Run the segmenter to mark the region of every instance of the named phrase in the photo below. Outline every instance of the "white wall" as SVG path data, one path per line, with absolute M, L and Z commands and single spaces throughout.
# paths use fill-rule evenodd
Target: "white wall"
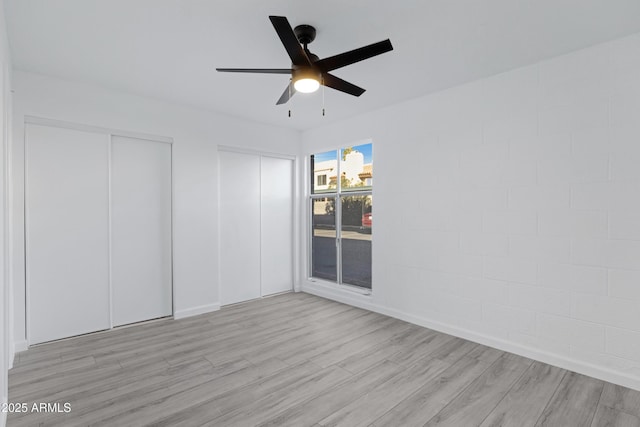
M 178 317 L 210 311 L 219 307 L 218 280 L 218 231 L 217 144 L 277 153 L 297 155 L 299 147 L 300 132 L 250 122 L 208 111 L 192 109 L 102 88 L 19 71 L 14 71 L 14 129 L 13 164 L 15 177 L 14 184 L 14 250 L 16 254 L 13 265 L 15 273 L 15 334 L 19 349 L 25 349 L 24 272 L 24 240 L 23 236 L 24 218 L 23 204 L 24 194 L 23 168 L 24 164 L 24 119 L 25 115 L 174 138 L 173 157 L 174 210 L 174 291 L 175 313 Z
M 337 290 L 335 286 L 303 282 L 303 290 L 364 306 L 467 338 L 639 389 L 640 381 L 640 35 L 635 35 L 370 113 L 343 122 L 303 133 L 304 153 L 319 152 L 371 137 L 374 144 L 375 198 L 373 295 L 369 297 Z
M 13 352 L 12 347 L 13 338 L 10 325 L 12 312 L 12 292 L 9 285 L 10 281 L 10 271 L 8 259 L 10 244 L 10 231 L 8 226 L 10 218 L 8 210 L 10 191 L 8 184 L 10 144 L 11 130 L 11 61 L 4 15 L 4 1 L 0 0 L 0 139 L 2 147 L 0 149 L 0 404 L 8 402 L 8 380 L 7 373 L 12 363 Z M 6 422 L 6 413 L 0 411 L 0 426 L 4 426 Z

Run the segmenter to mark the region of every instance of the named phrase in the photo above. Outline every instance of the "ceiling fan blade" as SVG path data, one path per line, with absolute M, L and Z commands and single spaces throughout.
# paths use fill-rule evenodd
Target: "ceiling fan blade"
M 358 96 L 362 95 L 366 90 L 355 85 L 328 73 L 323 73 L 323 79 L 322 84 L 327 87 L 329 87 L 346 93 L 354 96 Z
M 293 69 L 255 69 L 233 68 L 215 68 L 219 72 L 225 72 L 248 73 L 255 73 L 276 74 L 291 74 Z
M 292 82 L 291 81 L 279 99 L 276 104 L 277 105 L 285 104 L 296 92 L 296 90 Z
M 330 57 L 325 58 L 315 62 L 315 65 L 324 72 L 330 71 L 370 58 L 393 50 L 393 47 L 389 39 L 366 46 Z
M 293 64 L 298 65 L 311 65 L 309 58 L 300 44 L 293 30 L 286 17 L 274 16 L 269 16 L 270 19 L 288 54 L 291 59 Z

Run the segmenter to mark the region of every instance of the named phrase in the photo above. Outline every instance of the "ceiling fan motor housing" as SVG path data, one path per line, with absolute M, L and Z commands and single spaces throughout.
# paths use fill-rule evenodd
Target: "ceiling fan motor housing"
M 316 80 L 321 83 L 322 77 L 321 72 L 317 69 L 313 67 L 305 66 L 293 66 L 292 73 L 292 81 L 294 82 L 301 79 L 308 78 Z

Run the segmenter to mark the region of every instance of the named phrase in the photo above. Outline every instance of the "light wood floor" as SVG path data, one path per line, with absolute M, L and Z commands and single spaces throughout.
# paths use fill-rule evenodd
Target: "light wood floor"
M 218 312 L 182 320 L 165 320 L 38 346 L 20 354 L 10 374 L 10 402 L 71 404 L 71 413 L 47 413 L 9 414 L 8 426 L 60 425 L 67 426 L 103 425 L 108 426 L 338 426 L 518 426 L 640 426 L 640 393 L 390 318 L 306 294 L 286 294 L 222 309 Z

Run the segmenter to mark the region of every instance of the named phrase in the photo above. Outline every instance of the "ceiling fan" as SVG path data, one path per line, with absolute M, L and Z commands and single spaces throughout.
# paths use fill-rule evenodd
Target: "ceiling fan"
M 292 76 L 289 84 L 277 102 L 277 105 L 284 104 L 298 91 L 304 93 L 313 92 L 323 85 L 354 96 L 360 96 L 366 90 L 339 78 L 328 72 L 387 52 L 394 49 L 389 39 L 336 55 L 322 59 L 309 51 L 307 46 L 315 39 L 316 29 L 309 25 L 298 25 L 293 30 L 286 17 L 276 16 L 268 16 L 272 23 L 292 62 L 291 68 L 269 69 L 217 68 L 219 72 L 257 73 L 278 74 L 288 74 Z

